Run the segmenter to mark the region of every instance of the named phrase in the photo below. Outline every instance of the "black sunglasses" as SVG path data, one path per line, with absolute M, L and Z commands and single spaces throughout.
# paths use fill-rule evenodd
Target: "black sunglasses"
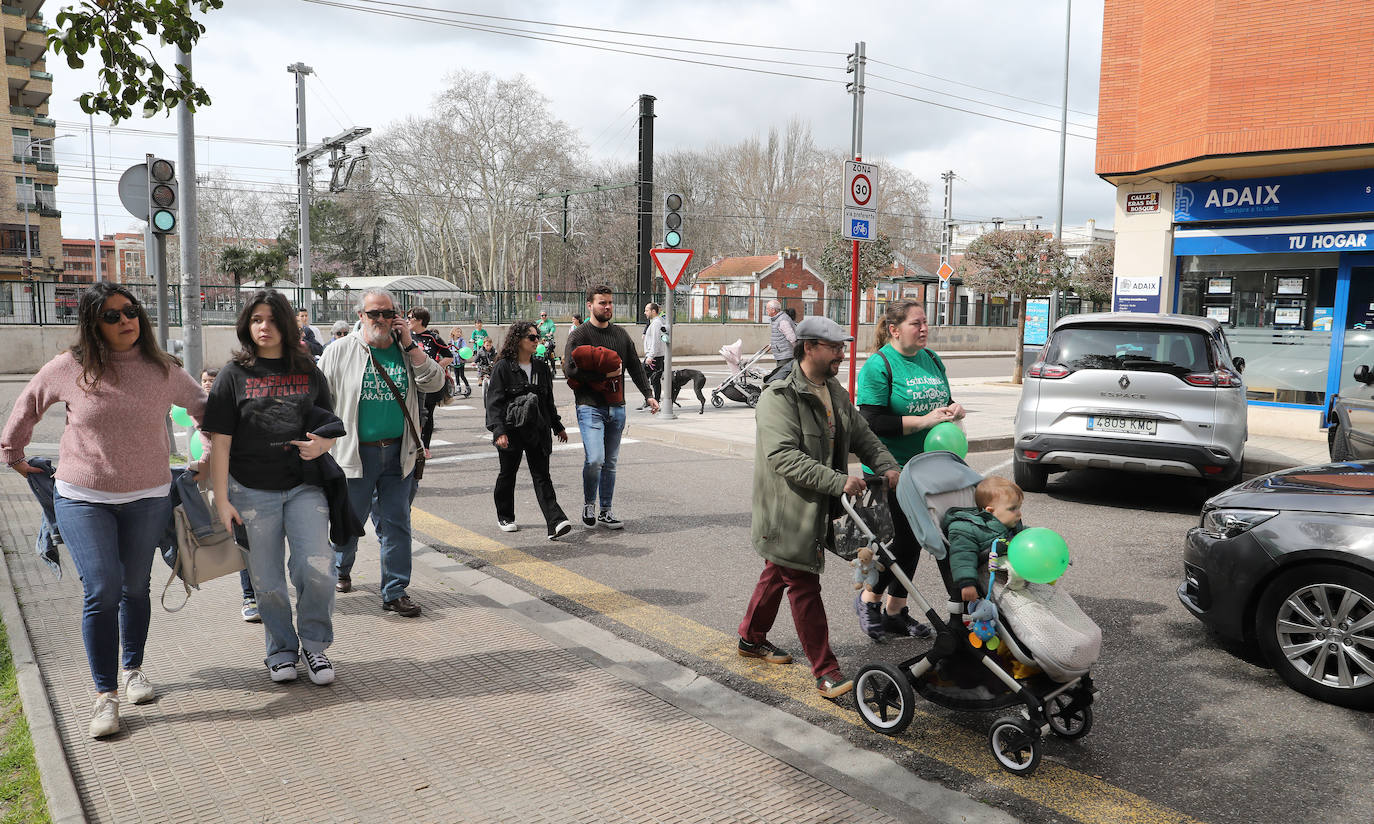
M 135 304 L 131 303 L 126 305 L 120 310 L 116 310 L 112 309 L 104 312 L 99 316 L 102 321 L 107 324 L 112 325 L 119 323 L 122 317 L 130 319 L 137 319 L 139 316 L 139 310 Z
M 531 341 L 537 341 L 541 338 L 536 334 L 530 334 L 526 336 L 525 335 L 525 339 Z
M 376 309 L 372 310 L 367 310 L 363 312 L 368 318 L 375 320 L 379 318 L 394 319 L 398 316 L 398 312 L 393 309 Z

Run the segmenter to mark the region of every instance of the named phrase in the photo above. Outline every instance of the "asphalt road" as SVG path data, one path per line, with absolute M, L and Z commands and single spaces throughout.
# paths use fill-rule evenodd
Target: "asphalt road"
M 1065 768 L 1055 776 L 1000 780 L 984 742 L 991 715 L 963 715 L 922 703 L 916 723 L 897 740 L 884 739 L 860 725 L 849 701 L 845 713 L 830 712 L 769 681 L 769 675 L 700 651 L 682 627 L 731 641 L 761 564 L 748 543 L 752 462 L 641 442 L 626 444 L 621 455 L 615 510 L 628 526 L 620 534 L 580 527 L 557 544 L 547 541 L 526 477 L 516 493 L 520 533 L 498 532 L 489 493 L 496 463 L 476 409 L 443 411 L 436 436 L 453 443 L 436 449 L 436 456 L 474 456 L 429 469 L 415 506 L 433 516 L 520 550 L 522 561 L 500 563 L 463 548 L 462 531 L 419 527 L 438 547 L 569 610 L 763 701 L 780 706 L 899 761 L 913 772 L 1005 807 L 1029 821 L 1125 821 L 1286 822 L 1300 820 L 1374 820 L 1374 791 L 1368 787 L 1368 745 L 1374 733 L 1374 715 L 1316 703 L 1289 690 L 1252 652 L 1224 645 L 1182 609 L 1176 599 L 1183 534 L 1194 524 L 1205 490 L 1193 482 L 1093 472 L 1056 476 L 1045 494 L 1030 495 L 1024 507 L 1027 524 L 1052 526 L 1068 539 L 1075 561 L 1063 583 L 1104 630 L 1104 654 L 1094 674 L 1102 691 L 1094 732 L 1077 743 L 1048 740 L 1046 762 Z M 835 652 L 848 673 L 870 660 L 900 661 L 922 650 L 922 642 L 905 640 L 876 645 L 858 631 L 848 567 L 832 563 L 823 584 Z M 563 506 L 576 524 L 582 451 L 567 447 L 553 456 L 553 473 Z M 1010 475 L 1009 452 L 974 454 L 969 463 L 981 471 Z M 800 650 L 785 607 L 769 640 L 796 653 Z M 930 600 L 942 597 L 933 563 L 920 568 L 916 581 Z M 639 602 L 659 608 L 671 618 L 639 619 Z M 589 594 L 592 582 L 627 597 L 619 599 Z
M 1374 791 L 1368 783 L 1368 751 L 1374 736 L 1374 715 L 1316 703 L 1288 689 L 1252 652 L 1217 641 L 1177 603 L 1182 537 L 1195 522 L 1204 491 L 1198 484 L 1170 479 L 1088 472 L 1053 477 L 1047 493 L 1027 496 L 1026 523 L 1053 527 L 1067 538 L 1075 560 L 1063 583 L 1104 631 L 1104 652 L 1094 675 L 1102 691 L 1093 732 L 1078 742 L 1047 741 L 1045 764 L 1032 779 L 1016 779 L 996 770 L 985 743 L 990 715 L 959 714 L 922 702 L 911 729 L 892 740 L 859 724 L 851 699 L 836 706 L 814 696 L 803 660 L 784 668 L 746 662 L 731 651 L 737 625 L 762 563 L 748 545 L 752 462 L 641 442 L 627 443 L 621 454 L 616 511 L 628 526 L 618 533 L 581 528 L 556 544 L 546 540 L 526 474 L 516 490 L 520 532 L 504 534 L 496 527 L 491 491 L 497 463 L 477 403 L 470 401 L 440 411 L 434 458 L 415 504 L 417 534 L 433 546 L 753 697 L 783 708 L 892 759 L 916 775 L 941 782 L 1033 822 L 1203 821 L 1221 823 L 1374 820 Z M 922 641 L 902 640 L 876 645 L 858 631 L 848 567 L 832 563 L 822 582 L 835 652 L 848 673 L 870 660 L 898 661 L 922 651 Z M 564 508 L 577 524 L 581 460 L 566 390 L 559 390 L 574 442 L 554 453 L 551 466 Z M 1009 452 L 973 454 L 969 461 L 978 471 L 1009 474 Z M 785 606 L 769 639 L 797 654 L 800 649 Z M 39 426 L 33 440 L 51 444 L 61 435 L 62 412 L 54 408 Z M 915 582 L 932 601 L 942 596 L 933 564 L 923 562 Z M 0 403 L 6 415 L 23 382 L 0 377 Z M 497 556 L 477 549 L 472 532 L 510 548 Z M 995 358 L 950 363 L 991 364 Z

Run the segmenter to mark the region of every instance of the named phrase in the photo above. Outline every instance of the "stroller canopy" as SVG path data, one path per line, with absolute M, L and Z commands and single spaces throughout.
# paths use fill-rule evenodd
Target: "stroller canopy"
M 947 542 L 940 525 L 945 511 L 953 507 L 974 505 L 974 488 L 984 478 L 953 453 L 945 450 L 917 454 L 906 465 L 901 474 L 897 490 L 897 499 L 920 546 L 938 560 L 947 557 Z

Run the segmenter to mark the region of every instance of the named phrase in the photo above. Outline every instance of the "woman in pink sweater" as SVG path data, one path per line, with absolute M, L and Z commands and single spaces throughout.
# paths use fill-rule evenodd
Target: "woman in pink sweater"
M 166 421 L 171 405 L 184 406 L 199 423 L 207 396 L 197 380 L 157 346 L 150 320 L 134 295 L 122 286 L 102 281 L 82 293 L 78 304 L 78 340 L 41 369 L 17 399 L 0 440 L 0 459 L 22 475 L 40 471 L 28 464 L 24 454 L 34 428 L 51 405 L 65 403 L 68 417 L 60 441 L 55 494 L 56 523 L 80 576 L 84 595 L 82 634 L 97 695 L 89 731 L 94 738 L 119 731 L 119 689 L 133 705 L 153 699 L 153 687 L 141 670 L 150 617 L 149 585 L 155 543 L 170 517 L 169 485 L 171 481 Z

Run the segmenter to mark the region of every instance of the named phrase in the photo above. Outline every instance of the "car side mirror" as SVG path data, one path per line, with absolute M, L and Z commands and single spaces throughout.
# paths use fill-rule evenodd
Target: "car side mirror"
M 1243 374 L 1246 366 L 1246 360 L 1242 357 L 1233 357 L 1233 364 L 1238 373 Z
M 1361 383 L 1368 384 L 1374 383 L 1374 377 L 1371 376 L 1369 366 L 1362 363 L 1355 371 L 1352 377 L 1357 381 Z

